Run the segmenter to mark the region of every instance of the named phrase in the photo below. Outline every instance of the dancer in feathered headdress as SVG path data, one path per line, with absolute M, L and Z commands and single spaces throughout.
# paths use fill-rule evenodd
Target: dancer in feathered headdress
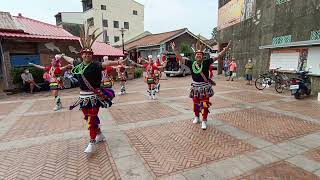
M 72 72 L 77 78 L 79 82 L 80 86 L 80 95 L 78 101 L 69 108 L 72 109 L 79 105 L 85 117 L 85 119 L 88 123 L 88 128 L 90 136 L 90 141 L 87 147 L 84 152 L 88 154 L 94 153 L 96 149 L 95 144 L 101 142 L 105 139 L 99 127 L 100 121 L 98 115 L 99 109 L 100 107 L 105 108 L 111 107 L 112 103 L 112 99 L 115 97 L 114 91 L 110 88 L 102 88 L 100 87 L 102 79 L 102 70 L 110 66 L 118 65 L 124 63 L 124 61 L 107 61 L 103 62 L 95 61 L 93 59 L 94 52 L 93 51 L 92 46 L 96 40 L 102 33 L 102 32 L 97 35 L 95 35 L 98 29 L 94 30 L 90 35 L 88 26 L 87 31 L 82 30 L 80 34 L 80 43 L 82 48 L 80 52 L 81 58 L 82 56 L 82 61 L 77 61 L 70 57 L 65 56 L 64 54 L 60 55 L 62 58 L 74 66 Z
M 219 59 L 226 53 L 230 46 L 231 42 L 230 41 L 228 45 L 223 51 L 219 53 L 218 57 L 215 57 L 207 59 L 204 58 L 204 53 L 205 47 L 204 43 L 202 43 L 200 39 L 200 34 L 199 36 L 196 45 L 193 49 L 195 56 L 195 61 L 187 60 L 188 59 L 183 59 L 179 53 L 176 49 L 175 42 L 171 43 L 171 46 L 177 57 L 177 61 L 185 60 L 184 64 L 190 68 L 192 76 L 193 81 L 189 97 L 193 99 L 193 109 L 196 117 L 192 120 L 194 124 L 200 123 L 200 111 L 202 114 L 203 119 L 202 120 L 201 127 L 204 131 L 207 127 L 207 117 L 209 112 L 209 108 L 211 104 L 209 98 L 213 96 L 214 92 L 212 86 L 216 84 L 209 78 L 209 66 L 215 61 Z
M 28 64 L 31 65 L 35 67 L 43 70 L 47 72 L 45 73 L 48 73 L 49 77 L 48 79 L 50 84 L 49 84 L 52 96 L 54 96 L 55 100 L 55 104 L 54 111 L 57 111 L 61 109 L 62 107 L 61 99 L 58 93 L 60 88 L 61 90 L 63 87 L 62 78 L 61 80 L 62 72 L 68 67 L 70 66 L 61 67 L 61 61 L 59 56 L 55 56 L 55 58 L 53 58 L 51 62 L 51 66 L 44 66 L 38 65 L 31 63 Z

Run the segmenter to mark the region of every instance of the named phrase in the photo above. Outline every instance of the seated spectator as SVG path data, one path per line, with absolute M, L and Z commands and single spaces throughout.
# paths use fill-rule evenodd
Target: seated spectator
M 30 93 L 34 93 L 33 92 L 35 86 L 40 89 L 41 87 L 37 85 L 34 81 L 34 79 L 32 75 L 27 68 L 26 70 L 25 68 L 24 73 L 21 74 L 21 77 L 23 81 L 24 86 L 25 85 L 30 86 Z
M 76 87 L 78 85 L 78 81 L 73 75 L 71 72 L 72 67 L 68 67 L 65 72 L 64 75 L 64 77 L 69 79 L 70 80 L 73 87 Z

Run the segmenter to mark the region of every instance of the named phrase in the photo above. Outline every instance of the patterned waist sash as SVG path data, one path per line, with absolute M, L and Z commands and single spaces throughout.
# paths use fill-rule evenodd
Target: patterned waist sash
M 71 110 L 80 105 L 80 109 L 85 108 L 89 108 L 100 107 L 107 108 L 111 106 L 112 104 L 111 99 L 102 100 L 104 99 L 102 99 L 93 92 L 91 91 L 80 91 L 80 95 L 76 102 L 71 106 L 68 108 Z
M 212 97 L 214 94 L 214 92 L 211 84 L 207 82 L 193 82 L 191 85 L 190 93 L 189 97 L 192 98 L 205 98 Z

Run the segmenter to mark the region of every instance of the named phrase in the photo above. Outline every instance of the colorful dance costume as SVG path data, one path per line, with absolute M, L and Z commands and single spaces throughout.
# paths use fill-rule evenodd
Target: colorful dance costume
M 102 75 L 101 88 L 112 88 L 114 84 L 114 82 L 111 72 L 112 74 L 113 68 L 114 67 L 109 66 L 105 68 L 103 72 L 102 70 Z
M 61 66 L 59 62 L 57 62 L 56 61 L 55 66 L 47 66 L 45 67 L 45 71 L 49 74 L 50 80 L 49 82 L 50 90 L 56 90 L 63 89 L 63 84 L 61 78 L 62 72 L 60 68 Z M 62 108 L 62 105 L 61 100 L 59 95 L 57 95 L 56 97 L 55 95 L 55 100 L 56 108 L 55 106 L 54 110 L 58 110 Z
M 144 64 L 143 66 L 146 70 L 147 74 L 145 78 L 145 81 L 148 85 L 148 90 L 147 92 L 149 93 L 150 99 L 155 99 L 155 93 L 156 93 L 155 89 L 153 85 L 155 85 L 156 81 L 155 72 L 156 70 L 157 72 L 158 68 L 155 64 L 151 63 L 153 64 L 147 63 L 149 64 Z
M 101 132 L 99 125 L 100 125 L 100 120 L 98 116 L 99 108 L 108 108 L 112 106 L 112 100 L 115 96 L 114 91 L 110 88 L 101 88 L 102 74 L 102 63 L 92 60 L 89 62 L 82 61 L 82 62 L 74 60 L 73 63 L 74 67 L 72 70 L 72 72 L 79 81 L 80 89 L 80 95 L 77 101 L 70 107 L 70 111 L 71 110 L 79 105 L 84 115 L 84 119 L 87 121 L 90 138 L 90 142 L 84 152 L 88 154 L 94 153 L 96 149 L 95 144 L 104 140 L 105 138 Z M 81 55 L 85 54 L 89 54 L 94 55 L 91 47 L 94 41 L 95 40 L 90 39 L 94 36 L 82 35 L 81 38 L 81 47 L 82 45 Z M 88 39 L 82 39 L 86 37 Z M 86 43 L 89 42 L 90 44 Z
M 121 93 L 120 91 L 120 95 L 122 95 L 126 93 L 125 82 L 126 84 L 126 75 L 125 66 L 121 65 L 120 65 L 117 67 L 118 77 L 120 81 L 121 88 L 120 89 Z
M 160 72 L 162 71 L 158 68 L 162 66 L 162 65 L 159 58 L 160 58 L 159 56 L 158 59 L 157 59 L 155 64 L 158 70 L 156 70 L 154 76 L 155 74 L 155 82 L 156 86 L 155 88 L 156 92 L 159 92 L 160 90 L 160 80 L 162 72 Z
M 191 71 L 193 82 L 191 85 L 190 93 L 189 97 L 193 99 L 193 109 L 195 114 L 195 118 L 196 118 L 198 122 L 199 120 L 200 111 L 202 113 L 203 121 L 207 121 L 207 118 L 211 104 L 209 100 L 209 98 L 213 96 L 214 94 L 213 87 L 212 89 L 212 84 L 208 81 L 209 79 L 209 67 L 212 62 L 213 64 L 213 59 L 206 59 L 208 60 L 203 60 L 202 64 L 200 66 L 196 61 L 192 61 L 188 60 L 184 63 L 191 69 L 193 69 Z
M 193 82 L 191 84 L 190 92 L 189 96 L 193 101 L 193 109 L 195 116 L 193 120 L 194 124 L 200 123 L 200 112 L 203 119 L 201 124 L 201 128 L 206 131 L 207 125 L 207 118 L 209 113 L 209 109 L 211 105 L 210 101 L 210 97 L 214 96 L 213 86 L 215 84 L 209 77 L 209 70 L 210 66 L 215 60 L 211 58 L 207 59 L 203 59 L 205 46 L 201 45 L 200 37 L 199 36 L 196 44 L 195 57 L 196 61 L 192 61 L 188 59 L 184 59 L 185 61 L 185 65 L 191 69 L 192 78 Z M 177 57 L 177 59 L 179 62 L 182 58 L 179 53 L 175 48 L 175 44 L 172 42 L 172 47 Z

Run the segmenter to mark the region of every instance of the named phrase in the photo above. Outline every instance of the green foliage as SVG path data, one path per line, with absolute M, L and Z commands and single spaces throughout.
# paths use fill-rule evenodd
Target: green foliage
M 216 26 L 215 29 L 214 27 L 211 33 L 212 39 L 218 40 L 217 39 L 218 31 Z
M 134 73 L 134 78 L 140 78 L 143 74 L 143 70 L 140 68 L 135 68 Z
M 189 44 L 183 43 L 182 42 L 179 48 L 179 52 L 185 55 L 183 56 L 186 57 L 190 59 L 191 60 L 195 59 L 194 58 L 194 53 L 192 49 L 190 49 L 192 48 L 187 45 Z
M 179 52 L 184 54 L 188 54 L 192 53 L 192 49 L 189 47 L 189 45 L 183 42 L 183 44 L 182 42 L 179 48 Z
M 11 74 L 13 79 L 13 83 L 16 84 L 22 83 L 21 75 L 27 67 L 19 67 L 15 68 L 12 68 L 11 70 Z M 44 82 L 43 77 L 43 75 L 44 71 L 40 69 L 33 67 L 28 67 L 28 68 L 30 72 L 33 76 L 34 79 L 36 83 L 40 83 Z

